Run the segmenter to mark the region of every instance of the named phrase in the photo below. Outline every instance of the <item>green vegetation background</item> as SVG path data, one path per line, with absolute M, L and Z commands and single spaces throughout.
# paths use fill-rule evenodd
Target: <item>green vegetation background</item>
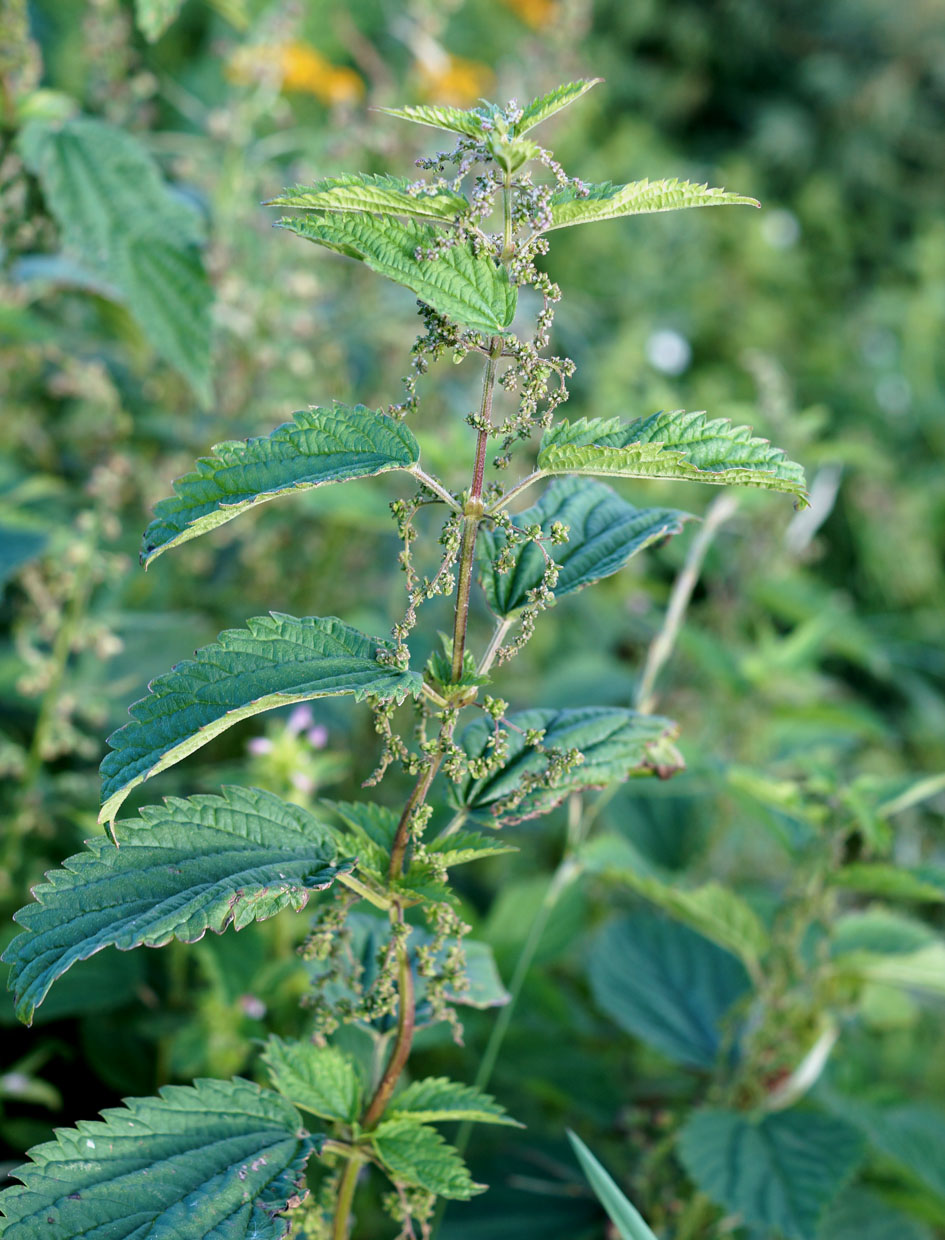
M 0 166 L 0 893 L 7 939 L 30 885 L 95 831 L 103 739 L 151 678 L 223 629 L 266 610 L 338 616 L 383 634 L 402 609 L 383 480 L 272 507 L 164 558 L 146 575 L 135 566 L 140 532 L 171 481 L 214 442 L 267 432 L 296 408 L 333 399 L 383 406 L 398 399 L 415 327 L 413 298 L 271 229 L 261 202 L 283 185 L 342 171 L 404 171 L 437 142 L 368 108 L 427 99 L 473 105 L 478 96 L 525 99 L 561 81 L 600 74 L 606 83 L 558 119 L 542 140 L 588 181 L 680 176 L 758 196 L 761 212 L 740 209 L 645 217 L 553 234 L 549 269 L 564 291 L 554 348 L 577 359 L 568 416 L 645 415 L 660 408 L 691 408 L 753 424 L 809 470 L 812 510 L 795 515 L 788 501 L 765 495 L 744 498 L 712 546 L 673 660 L 658 684 L 659 709 L 680 722 L 688 771 L 665 786 L 629 786 L 592 812 L 664 875 L 736 889 L 767 920 L 803 918 L 803 895 L 829 858 L 887 857 L 905 867 L 945 862 L 945 220 L 941 212 L 945 21 L 936 0 L 194 0 L 153 44 L 118 0 L 34 0 L 26 57 L 4 51 L 5 105 L 38 86 L 42 114 L 70 105 L 131 132 L 194 207 L 206 233 L 203 257 L 215 293 L 212 398 L 155 354 L 148 326 L 60 254 L 59 236 L 4 118 Z M 647 1187 L 641 1209 L 670 1212 L 692 1189 L 672 1161 L 657 1172 L 646 1161 L 705 1090 L 694 1073 L 674 1063 L 591 995 L 588 966 L 601 925 L 638 904 L 628 890 L 600 879 L 571 888 L 548 925 L 491 1085 L 527 1130 L 473 1146 L 472 1173 L 496 1187 L 450 1217 L 449 1240 L 497 1234 L 498 1219 L 518 1236 L 604 1234 L 563 1130 L 577 1129 L 628 1188 Z M 256 930 L 162 953 L 108 953 L 77 969 L 51 996 L 37 1029 L 20 1031 L 1 1000 L 0 1131 L 8 1168 L 54 1126 L 167 1082 L 252 1072 L 266 1030 L 300 1032 L 305 986 L 293 949 L 307 920 L 281 918 Z M 499 689 L 516 707 L 628 703 L 696 526 L 610 581 L 558 605 Z M 907 900 L 892 915 L 944 952 L 924 983 L 831 997 L 842 1034 L 821 1089 L 945 1105 L 945 959 L 941 902 Z M 161 779 L 152 796 L 251 780 L 310 803 L 323 793 L 354 796 L 376 744 L 362 711 L 324 704 L 313 715 L 314 732 L 280 717 L 239 729 Z M 562 849 L 566 813 L 512 832 L 519 854 L 480 864 L 460 890 L 507 981 Z M 428 380 L 417 430 L 433 465 L 458 483 L 452 463 L 467 458 L 476 376 L 447 364 Z M 945 1236 L 945 1160 L 935 1174 L 878 1154 L 865 1181 Z M 471 1081 L 495 1013 L 475 1013 L 456 1048 L 445 1031 L 425 1035 L 423 1062 Z M 650 486 L 653 501 L 693 506 L 692 492 Z M 877 911 L 865 893 L 843 896 L 842 915 Z M 782 1017 L 799 1048 L 811 1015 Z M 417 666 L 433 643 L 437 616 L 419 636 Z

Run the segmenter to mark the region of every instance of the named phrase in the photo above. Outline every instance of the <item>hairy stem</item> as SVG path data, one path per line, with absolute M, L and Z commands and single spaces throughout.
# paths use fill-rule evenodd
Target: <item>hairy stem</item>
M 542 470 L 537 470 L 528 475 L 503 495 L 488 509 L 485 515 L 490 516 L 502 510 L 517 496 L 536 482 L 547 476 L 546 472 Z
M 501 647 L 503 642 L 514 622 L 511 618 L 503 618 L 497 625 L 487 648 L 478 667 L 478 675 L 485 675 L 491 667 Z
M 350 1159 L 346 1164 L 339 1183 L 337 1201 L 332 1231 L 332 1240 L 347 1240 L 350 1216 L 360 1165 L 356 1159 Z
M 398 981 L 399 997 L 398 1024 L 394 1046 L 382 1077 L 362 1121 L 362 1127 L 369 1130 L 376 1126 L 383 1114 L 392 1095 L 400 1075 L 406 1065 L 411 1049 L 415 1025 L 415 1000 L 413 979 L 406 940 L 402 938 L 398 944 Z M 396 917 L 392 914 L 392 923 L 404 926 L 403 912 L 398 907 Z
M 389 870 L 389 876 L 392 880 L 401 878 L 409 834 L 410 823 L 414 812 L 422 806 L 442 761 L 442 751 L 430 760 L 419 778 L 399 820 L 392 847 Z
M 479 428 L 473 479 L 466 506 L 463 527 L 453 635 L 452 680 L 458 683 L 462 675 L 471 586 L 477 535 L 482 516 L 482 494 L 498 356 L 501 346 L 501 338 L 493 337 L 484 376 L 479 418 Z

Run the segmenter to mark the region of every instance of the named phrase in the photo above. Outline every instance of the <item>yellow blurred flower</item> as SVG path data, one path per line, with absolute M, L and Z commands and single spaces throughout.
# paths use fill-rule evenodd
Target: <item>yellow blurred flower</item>
M 456 106 L 467 106 L 478 101 L 490 90 L 494 80 L 494 74 L 487 64 L 446 53 L 441 62 L 438 57 L 435 64 L 421 60 L 418 64 L 421 89 L 425 96 L 441 103 Z
M 309 93 L 330 105 L 352 102 L 362 97 L 365 90 L 363 80 L 352 68 L 334 65 L 313 46 L 300 42 L 282 44 L 240 47 L 230 58 L 227 64 L 227 75 L 231 80 L 246 84 L 274 77 L 279 81 L 282 90 Z
M 526 23 L 534 28 L 537 28 L 551 24 L 557 16 L 557 5 L 555 0 L 502 0 L 503 3 Z

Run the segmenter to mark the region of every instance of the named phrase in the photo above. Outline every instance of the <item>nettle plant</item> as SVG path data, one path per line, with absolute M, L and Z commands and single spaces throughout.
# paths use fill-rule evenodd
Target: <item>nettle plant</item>
M 271 1088 L 241 1079 L 165 1087 L 155 1098 L 135 1099 L 38 1147 L 2 1198 L 5 1240 L 70 1240 L 77 1235 L 215 1237 L 348 1236 L 359 1172 L 373 1163 L 394 1186 L 384 1201 L 402 1236 L 429 1235 L 436 1198 L 466 1199 L 483 1189 L 434 1125 L 447 1121 L 513 1124 L 490 1095 L 444 1078 L 405 1080 L 415 1029 L 436 1020 L 458 1025 L 456 1005 L 502 1003 L 504 994 L 485 946 L 469 940 L 449 883 L 452 868 L 509 850 L 493 829 L 547 813 L 572 793 L 636 776 L 669 776 L 682 766 L 672 721 L 625 708 L 531 709 L 516 714 L 490 690 L 494 674 L 527 643 L 539 615 L 559 598 L 618 571 L 639 551 L 680 531 L 687 514 L 662 508 L 636 508 L 596 477 L 683 480 L 766 488 L 805 499 L 802 469 L 747 429 L 693 412 L 555 421 L 574 363 L 546 352 L 559 289 L 539 267 L 552 231 L 620 216 L 754 200 L 679 180 L 589 185 L 573 178 L 528 134 L 596 83 L 580 80 L 522 106 L 408 107 L 389 114 L 458 135 L 456 149 L 417 161 L 428 180 L 349 174 L 288 190 L 272 202 L 297 214 L 279 226 L 364 264 L 417 294 L 422 323 L 402 401 L 384 412 L 338 404 L 309 408 L 265 437 L 217 445 L 159 506 L 144 539 L 143 564 L 267 501 L 333 483 L 401 470 L 417 484 L 411 497 L 393 502 L 407 604 L 386 642 L 335 619 L 268 614 L 230 631 L 157 680 L 113 737 L 104 763 L 101 820 L 110 831 L 52 873 L 17 919 L 23 930 L 7 951 L 19 1017 L 26 1022 L 65 970 L 109 945 L 124 950 L 240 929 L 324 894 L 303 952 L 311 963 L 313 1035 L 299 1042 L 271 1038 L 261 1057 Z M 263 711 L 345 693 L 368 705 L 383 743 L 370 788 L 395 764 L 416 780 L 404 805 L 326 802 L 314 813 L 258 789 L 239 787 L 142 808 L 134 819 L 115 820 L 128 794 L 234 725 Z M 483 371 L 480 407 L 465 417 L 471 432 L 468 480 L 459 491 L 427 472 L 409 422 L 419 406 L 418 379 L 442 357 L 480 359 Z M 421 671 L 412 666 L 408 642 L 422 606 L 441 595 L 454 597 L 452 630 Z M 440 567 L 429 577 L 417 567 L 415 517 L 430 505 L 442 511 Z M 476 575 L 495 620 L 493 636 L 479 653 L 466 643 L 470 602 Z M 534 289 L 535 323 L 513 331 L 520 289 Z M 536 467 L 509 483 L 510 467 L 539 433 Z M 355 1055 L 342 1027 L 354 1025 L 373 1047 L 370 1056 Z M 313 1198 L 306 1190 L 306 1164 L 314 1155 L 325 1166 Z M 516 511 L 520 495 L 550 479 L 531 507 Z

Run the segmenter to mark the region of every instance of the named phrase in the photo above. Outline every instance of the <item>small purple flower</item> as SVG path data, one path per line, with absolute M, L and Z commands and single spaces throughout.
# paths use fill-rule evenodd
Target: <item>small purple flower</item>
M 300 704 L 291 711 L 287 724 L 287 731 L 294 737 L 313 724 L 314 719 L 311 707 L 307 704 Z
M 252 737 L 247 744 L 247 749 L 250 754 L 254 756 L 261 756 L 270 752 L 273 748 L 273 741 L 267 737 Z
M 327 729 L 324 725 L 318 724 L 310 728 L 306 734 L 308 740 L 314 749 L 322 749 L 326 747 L 329 738 Z

